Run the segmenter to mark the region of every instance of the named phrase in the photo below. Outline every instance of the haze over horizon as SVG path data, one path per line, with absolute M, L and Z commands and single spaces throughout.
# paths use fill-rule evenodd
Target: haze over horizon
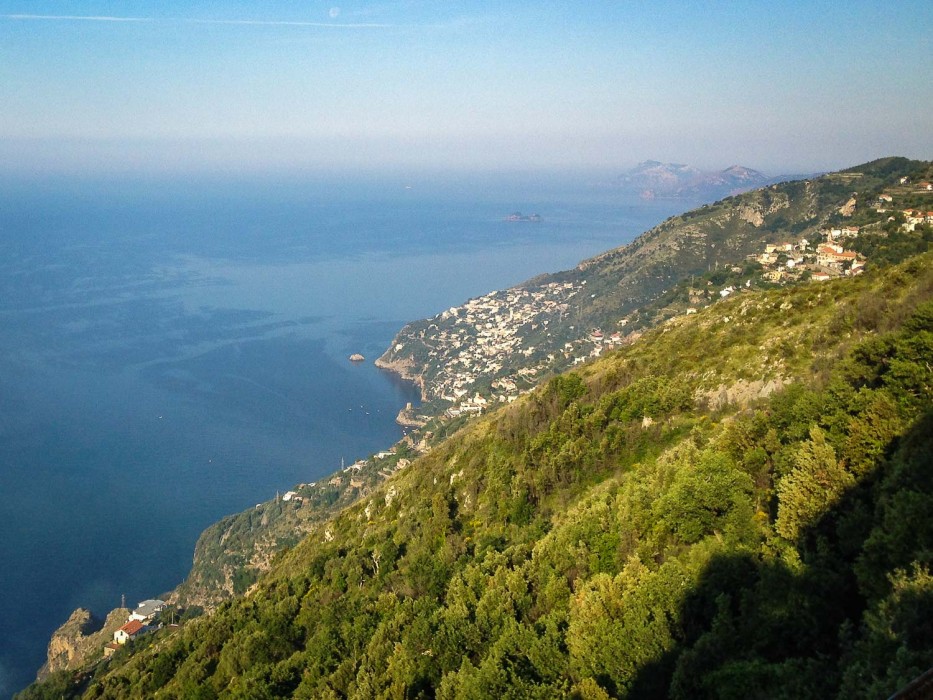
M 85 2 L 0 0 L 0 170 L 3 174 L 314 170 L 617 170 L 647 159 L 683 162 L 713 169 L 738 163 L 773 174 L 833 169 L 887 155 L 933 158 L 933 66 L 930 38 L 921 28 L 933 26 L 933 5 L 910 0 L 883 7 L 867 2 L 751 2 L 699 7 L 673 2 L 509 3 L 507 8 L 493 2 L 225 2 Z

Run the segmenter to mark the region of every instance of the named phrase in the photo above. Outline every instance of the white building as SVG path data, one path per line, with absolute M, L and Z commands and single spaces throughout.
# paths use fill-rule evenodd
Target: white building
M 143 623 L 151 622 L 159 612 L 163 610 L 165 606 L 165 602 L 157 599 L 149 599 L 139 603 L 137 607 L 129 617 L 129 621 L 139 621 Z

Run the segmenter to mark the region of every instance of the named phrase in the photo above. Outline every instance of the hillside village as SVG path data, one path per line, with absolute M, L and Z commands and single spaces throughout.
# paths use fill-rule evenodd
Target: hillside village
M 627 326 L 631 318 L 618 319 L 614 328 L 580 328 L 575 325 L 570 300 L 586 291 L 586 280 L 548 283 L 542 286 L 496 291 L 445 311 L 429 321 L 405 342 L 415 341 L 426 349 L 426 355 L 419 358 L 427 370 L 419 377 L 428 410 L 422 421 L 430 419 L 432 410 L 449 420 L 480 414 L 494 405 L 513 401 L 522 393 L 531 389 L 542 376 L 564 367 L 577 365 L 600 356 L 604 351 L 636 340 L 641 333 Z M 927 180 L 914 184 L 904 177 L 898 186 L 884 191 L 861 207 L 855 194 L 837 211 L 836 220 L 858 219 L 859 223 L 834 223 L 821 226 L 812 234 L 765 244 L 762 249 L 746 256 L 746 267 L 736 264 L 728 268 L 731 275 L 748 275 L 741 281 L 718 286 L 708 279 L 705 289 L 690 289 L 689 304 L 681 313 L 692 314 L 703 306 L 736 293 L 769 286 L 821 281 L 862 274 L 868 258 L 858 250 L 858 238 L 866 235 L 885 236 L 892 227 L 907 234 L 933 224 L 933 198 L 925 209 L 893 206 L 907 197 L 924 200 L 933 187 Z M 542 334 L 550 337 L 552 333 L 567 336 L 560 351 L 541 352 L 533 338 Z M 405 349 L 402 341 L 389 350 L 397 354 Z
M 397 353 L 403 350 L 405 342 L 417 342 L 425 355 L 420 358 L 427 370 L 420 379 L 426 404 L 421 416 L 410 405 L 400 413 L 400 422 L 419 429 L 433 421 L 429 429 L 409 434 L 393 448 L 346 466 L 321 482 L 300 484 L 283 496 L 282 501 L 310 505 L 365 491 L 408 465 L 411 459 L 430 450 L 438 424 L 459 423 L 529 392 L 541 379 L 561 367 L 575 366 L 601 356 L 604 352 L 638 340 L 642 330 L 633 328 L 634 315 L 618 320 L 613 328 L 577 328 L 572 300 L 586 293 L 586 280 L 573 280 L 495 291 L 446 310 L 425 323 L 409 338 L 390 349 Z M 762 288 L 823 281 L 862 274 L 869 258 L 858 250 L 860 237 L 887 236 L 886 230 L 912 234 L 933 224 L 933 195 L 927 208 L 895 206 L 906 198 L 926 200 L 933 187 L 927 180 L 913 184 L 904 177 L 897 187 L 887 189 L 861 207 L 854 194 L 836 214 L 840 222 L 825 225 L 810 234 L 764 244 L 761 249 L 746 256 L 744 265 L 728 266 L 729 282 L 719 285 L 710 279 L 687 287 L 688 303 L 680 308 L 679 315 L 689 315 L 718 300 Z M 567 338 L 558 352 L 541 352 L 533 339 L 559 333 Z
M 858 238 L 861 233 L 880 233 L 884 224 L 896 224 L 903 233 L 915 233 L 920 226 L 933 224 L 933 211 L 911 208 L 897 209 L 893 208 L 895 194 L 883 191 L 871 205 L 870 210 L 879 216 L 866 225 L 837 225 L 820 229 L 821 241 L 811 243 L 807 238 L 800 238 L 793 242 L 784 242 L 766 245 L 764 251 L 750 255 L 748 259 L 761 265 L 765 278 L 770 282 L 825 281 L 836 277 L 860 274 L 864 269 L 866 257 L 853 250 L 846 249 L 846 245 Z M 906 178 L 902 178 L 901 186 L 919 194 L 933 191 L 933 184 L 923 181 L 912 188 Z M 840 212 L 844 216 L 851 216 L 851 212 Z
M 490 402 L 507 402 L 516 399 L 520 389 L 529 387 L 540 370 L 534 366 L 524 367 L 513 377 L 507 376 L 496 379 L 486 397 L 474 389 L 478 381 L 499 374 L 510 356 L 519 354 L 528 359 L 535 353 L 535 346 L 525 341 L 524 328 L 532 332 L 548 328 L 552 321 L 561 322 L 569 310 L 568 301 L 582 290 L 585 284 L 549 283 L 538 289 L 516 289 L 494 292 L 473 300 L 462 306 L 449 309 L 438 316 L 436 321 L 421 332 L 420 339 L 429 347 L 428 362 L 439 367 L 440 372 L 425 389 L 425 398 L 438 398 L 451 404 L 447 412 L 448 418 L 482 412 Z

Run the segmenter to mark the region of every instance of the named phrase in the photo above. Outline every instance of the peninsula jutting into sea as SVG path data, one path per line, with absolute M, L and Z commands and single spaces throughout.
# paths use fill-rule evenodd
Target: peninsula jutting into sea
M 556 692 L 653 694 L 659 688 L 675 697 L 697 697 L 708 684 L 737 691 L 764 674 L 782 687 L 827 687 L 846 694 L 922 686 L 930 647 L 914 634 L 933 604 L 922 552 L 933 544 L 933 530 L 920 526 L 907 533 L 893 523 L 906 515 L 919 525 L 933 502 L 928 485 L 933 376 L 924 361 L 933 351 L 933 163 L 891 157 L 820 177 L 768 186 L 671 217 L 627 245 L 584 261 L 575 268 L 480 297 L 402 329 L 378 363 L 417 382 L 423 394 L 411 432 L 393 446 L 213 525 L 199 539 L 191 575 L 168 600 L 183 625 L 115 630 L 109 659 L 93 673 L 80 661 L 77 685 L 91 696 L 160 692 L 184 695 L 208 684 L 234 694 L 246 679 L 274 695 L 314 695 L 328 687 L 352 695 L 364 687 L 429 686 L 443 693 L 499 687 L 502 668 L 512 669 L 508 685 Z M 644 649 L 663 648 L 670 658 L 661 669 L 647 662 Z

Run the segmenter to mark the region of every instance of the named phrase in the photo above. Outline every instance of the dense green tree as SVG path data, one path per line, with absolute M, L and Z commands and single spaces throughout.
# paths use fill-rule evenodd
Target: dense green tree
M 854 485 L 855 479 L 841 464 L 822 430 L 814 425 L 810 432 L 810 439 L 801 444 L 796 452 L 793 470 L 782 478 L 778 486 L 779 509 L 775 528 L 778 534 L 790 540 L 795 540 L 824 513 L 832 506 L 838 502 L 847 489 Z

